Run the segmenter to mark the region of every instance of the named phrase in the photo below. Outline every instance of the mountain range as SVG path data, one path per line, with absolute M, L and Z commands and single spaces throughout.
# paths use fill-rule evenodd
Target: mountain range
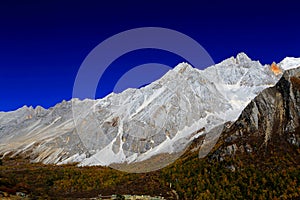
M 35 108 L 25 106 L 15 111 L 9 112 L 0 112 L 0 155 L 13 157 L 19 155 L 27 157 L 33 162 L 42 162 L 46 164 L 57 164 L 76 163 L 80 166 L 91 166 L 95 165 L 108 166 L 125 171 L 136 172 L 144 172 L 156 170 L 168 165 L 184 154 L 186 149 L 190 149 L 196 145 L 199 152 L 199 157 L 204 157 L 214 148 L 218 140 L 224 141 L 223 147 L 214 152 L 212 159 L 222 160 L 224 156 L 236 154 L 240 152 L 252 152 L 276 138 L 280 138 L 288 145 L 299 146 L 300 87 L 300 58 L 286 58 L 278 64 L 263 65 L 258 61 L 253 61 L 243 52 L 234 57 L 229 58 L 220 63 L 202 70 L 198 70 L 186 63 L 181 63 L 158 80 L 140 89 L 128 89 L 118 94 L 113 93 L 102 99 L 93 100 L 89 99 L 82 100 L 74 99 L 62 102 L 49 109 L 45 109 L 39 106 Z M 146 163 L 150 161 L 155 164 L 139 167 L 134 166 L 139 163 Z M 248 141 L 252 137 L 264 139 Z M 236 166 L 229 166 L 234 170 Z

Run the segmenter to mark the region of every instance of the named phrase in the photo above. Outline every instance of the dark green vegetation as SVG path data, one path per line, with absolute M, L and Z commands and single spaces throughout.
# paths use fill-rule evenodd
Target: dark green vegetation
M 57 199 L 88 197 L 95 197 L 100 194 L 104 195 L 119 194 L 138 194 L 161 195 L 168 199 L 176 199 L 176 192 L 179 196 L 179 199 L 294 199 L 300 196 L 300 167 L 298 158 L 287 153 L 278 153 L 283 151 L 278 147 L 272 147 L 272 152 L 266 147 L 264 151 L 268 152 L 259 156 L 254 154 L 246 154 L 226 157 L 224 161 L 220 162 L 213 159 L 211 154 L 205 159 L 199 160 L 197 151 L 187 153 L 170 166 L 159 171 L 143 174 L 130 174 L 103 167 L 88 167 L 80 168 L 73 165 L 56 166 L 52 165 L 32 164 L 25 160 L 20 158 L 10 159 L 4 159 L 3 164 L 0 168 L 0 191 L 12 193 L 19 191 L 29 194 L 32 199 L 42 198 Z M 294 148 L 296 154 L 300 154 L 299 149 Z M 228 166 L 235 166 L 234 170 Z M 222 146 L 219 142 L 218 147 Z

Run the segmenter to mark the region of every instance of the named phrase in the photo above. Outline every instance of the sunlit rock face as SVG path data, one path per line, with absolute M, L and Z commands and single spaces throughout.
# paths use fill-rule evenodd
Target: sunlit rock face
M 282 71 L 278 65 L 277 65 L 274 61 L 270 67 L 271 71 L 276 75 L 278 75 L 282 73 Z
M 26 154 L 35 162 L 53 163 L 58 164 L 72 162 L 78 162 L 82 165 L 109 165 L 113 163 L 131 163 L 144 161 L 162 153 L 180 155 L 187 146 L 194 138 L 206 133 L 227 121 L 235 121 L 246 106 L 253 99 L 264 89 L 275 85 L 281 77 L 284 70 L 299 66 L 300 60 L 289 58 L 276 65 L 262 65 L 257 61 L 253 61 L 241 52 L 236 58 L 232 57 L 220 63 L 201 71 L 183 62 L 168 72 L 160 79 L 140 89 L 129 89 L 119 94 L 113 93 L 102 99 L 94 100 L 87 99 L 83 100 L 73 99 L 69 101 L 64 101 L 49 109 L 40 108 L 24 107 L 12 112 L 0 112 L 0 154 Z

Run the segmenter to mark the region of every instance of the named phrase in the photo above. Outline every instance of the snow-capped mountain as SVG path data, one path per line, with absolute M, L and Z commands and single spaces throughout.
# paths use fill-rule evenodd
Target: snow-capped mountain
M 192 67 L 186 63 L 182 63 L 168 72 L 160 79 L 141 89 L 129 89 L 119 94 L 113 93 L 102 99 L 94 100 L 87 99 L 83 100 L 73 99 L 69 101 L 64 101 L 49 109 L 45 109 L 41 107 L 23 107 L 13 112 L 0 112 L 0 155 L 13 155 L 22 154 L 30 156 L 33 161 L 37 162 L 61 164 L 71 162 L 78 162 L 82 165 L 109 165 L 115 163 L 132 163 L 147 160 L 154 156 L 165 153 L 180 155 L 190 142 L 197 137 L 228 121 L 235 121 L 246 106 L 253 99 L 264 89 L 275 85 L 282 75 L 283 71 L 300 66 L 300 58 L 285 58 L 280 64 L 264 65 L 257 61 L 253 61 L 241 52 L 236 58 L 232 57 L 220 63 L 201 71 Z

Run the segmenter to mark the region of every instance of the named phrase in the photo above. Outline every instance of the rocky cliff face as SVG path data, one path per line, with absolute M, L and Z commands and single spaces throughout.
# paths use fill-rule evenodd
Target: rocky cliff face
M 221 141 L 222 144 L 217 150 L 212 157 L 222 161 L 227 156 L 234 156 L 237 154 L 253 154 L 257 156 L 257 159 L 262 156 L 266 156 L 274 151 L 281 154 L 287 153 L 292 156 L 294 156 L 295 161 L 299 164 L 300 160 L 299 154 L 300 138 L 300 68 L 297 68 L 286 71 L 282 77 L 274 87 L 268 88 L 259 94 L 244 110 L 237 121 L 230 125 L 228 123 L 227 127 L 222 134 Z

